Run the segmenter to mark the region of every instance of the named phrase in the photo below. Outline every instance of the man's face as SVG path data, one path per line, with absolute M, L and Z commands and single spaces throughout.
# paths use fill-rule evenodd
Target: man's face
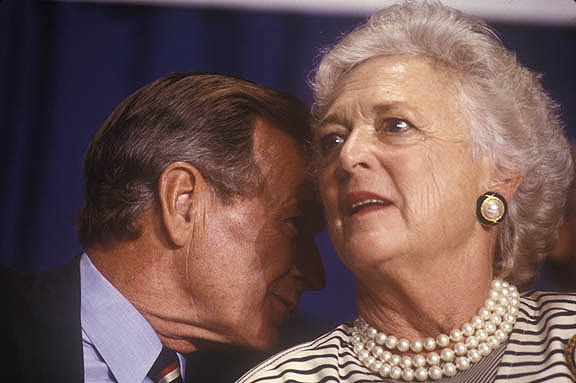
M 265 179 L 264 187 L 258 195 L 249 199 L 238 199 L 227 205 L 214 196 L 210 202 L 197 232 L 193 239 L 186 264 L 189 294 L 196 299 L 192 303 L 201 316 L 209 339 L 220 342 L 238 344 L 260 349 L 267 349 L 274 345 L 278 338 L 277 328 L 286 321 L 298 305 L 301 292 L 306 289 L 321 289 L 324 284 L 324 272 L 314 240 L 314 235 L 323 228 L 322 214 L 311 183 L 307 175 L 307 159 L 297 144 L 289 135 L 265 121 L 257 120 L 253 138 L 255 161 Z

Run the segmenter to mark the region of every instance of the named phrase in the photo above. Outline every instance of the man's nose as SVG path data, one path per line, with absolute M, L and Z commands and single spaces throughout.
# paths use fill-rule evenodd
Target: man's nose
M 303 290 L 322 290 L 325 286 L 325 274 L 322 260 L 318 249 L 313 238 L 309 238 L 307 243 L 297 247 L 293 268 L 295 277 L 303 281 Z

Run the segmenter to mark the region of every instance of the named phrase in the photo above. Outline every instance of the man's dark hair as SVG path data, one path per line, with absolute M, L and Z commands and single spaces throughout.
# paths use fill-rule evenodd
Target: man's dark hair
M 307 107 L 295 97 L 242 79 L 217 74 L 195 73 L 175 73 L 163 77 L 129 96 L 109 116 L 90 143 L 84 158 L 85 182 L 85 204 L 78 216 L 77 224 L 80 241 L 85 249 L 97 245 L 105 245 L 120 240 L 137 238 L 141 233 L 140 217 L 157 199 L 157 183 L 163 171 L 169 164 L 180 161 L 189 163 L 197 168 L 219 198 L 228 204 L 234 197 L 246 197 L 255 193 L 263 183 L 262 175 L 255 163 L 252 148 L 252 138 L 255 118 L 261 118 L 284 130 L 304 146 L 309 139 L 309 116 Z

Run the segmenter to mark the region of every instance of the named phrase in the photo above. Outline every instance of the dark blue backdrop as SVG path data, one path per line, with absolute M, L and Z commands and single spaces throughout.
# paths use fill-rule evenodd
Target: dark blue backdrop
M 247 78 L 260 83 L 294 93 L 309 102 L 310 94 L 306 80 L 322 48 L 361 21 L 361 17 L 239 11 L 212 9 L 54 3 L 16 0 L 0 0 L 0 121 L 2 132 L 0 155 L 4 167 L 0 200 L 0 263 L 24 270 L 42 270 L 63 263 L 81 250 L 75 237 L 74 218 L 82 203 L 82 155 L 90 139 L 106 116 L 120 100 L 138 88 L 164 74 L 176 71 L 216 71 Z M 564 117 L 571 135 L 576 123 L 576 113 L 572 107 L 576 99 L 576 28 L 515 25 L 497 25 L 505 44 L 518 52 L 521 62 L 544 74 L 544 85 L 563 106 Z M 325 234 L 319 238 L 327 273 L 327 291 L 306 295 L 301 313 L 305 316 L 329 325 L 353 317 L 353 279 L 336 258 Z

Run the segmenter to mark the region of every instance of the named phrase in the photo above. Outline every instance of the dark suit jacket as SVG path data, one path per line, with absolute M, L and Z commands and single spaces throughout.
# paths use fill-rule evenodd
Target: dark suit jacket
M 19 273 L 6 269 L 0 269 L 0 300 L 4 313 L 0 322 L 3 340 L 0 344 L 0 359 L 3 366 L 2 375 L 8 374 L 16 382 L 49 382 L 76 383 L 83 382 L 83 361 L 80 314 L 80 288 L 79 257 L 75 257 L 72 261 L 54 270 L 36 275 Z

